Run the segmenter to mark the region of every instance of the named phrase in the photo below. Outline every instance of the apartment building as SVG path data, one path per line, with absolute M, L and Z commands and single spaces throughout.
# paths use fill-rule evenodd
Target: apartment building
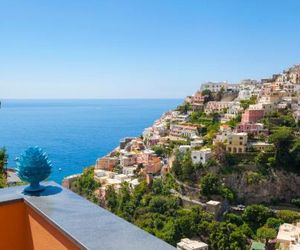
M 226 150 L 231 153 L 242 153 L 246 152 L 248 140 L 248 136 L 247 133 L 233 133 L 228 136 L 228 141 L 226 145 Z

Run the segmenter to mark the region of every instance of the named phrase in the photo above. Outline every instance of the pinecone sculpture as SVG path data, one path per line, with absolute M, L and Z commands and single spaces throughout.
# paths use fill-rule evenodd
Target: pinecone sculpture
M 30 147 L 22 154 L 16 160 L 16 172 L 19 177 L 22 181 L 29 182 L 30 184 L 24 191 L 31 192 L 35 192 L 40 191 L 45 188 L 38 183 L 44 180 L 50 175 L 51 171 L 52 165 L 47 156 L 42 149 L 36 146 L 37 147 Z

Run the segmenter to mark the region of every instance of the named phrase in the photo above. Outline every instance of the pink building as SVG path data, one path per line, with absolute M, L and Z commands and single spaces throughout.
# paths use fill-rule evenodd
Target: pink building
M 242 123 L 237 126 L 236 131 L 237 132 L 239 133 L 244 132 L 248 134 L 258 135 L 261 134 L 267 135 L 268 134 L 268 130 L 264 128 L 263 124 L 259 123 Z
M 193 95 L 192 100 L 194 103 L 203 103 L 205 99 L 205 96 L 202 95 L 201 91 L 198 91 Z
M 99 159 L 97 159 L 95 167 L 95 169 L 99 169 L 111 171 L 115 168 L 118 163 L 118 161 L 119 161 L 117 157 L 114 157 L 107 156 L 103 157 Z
M 137 155 L 133 153 L 128 153 L 120 157 L 120 165 L 123 167 L 129 167 L 134 165 L 137 164 Z
M 145 151 L 139 154 L 137 158 L 137 164 L 143 163 L 142 164 L 144 165 L 146 173 L 150 173 L 152 174 L 156 173 L 160 171 L 162 166 L 160 157 L 157 156 L 154 152 L 149 150 L 145 150 Z
M 255 123 L 264 117 L 264 110 L 260 109 L 247 109 L 242 115 L 242 119 L 241 123 L 244 124 L 251 123 Z
M 210 101 L 206 104 L 205 111 L 204 109 L 205 113 L 206 113 L 221 112 L 227 109 L 234 104 L 234 102 L 224 101 Z

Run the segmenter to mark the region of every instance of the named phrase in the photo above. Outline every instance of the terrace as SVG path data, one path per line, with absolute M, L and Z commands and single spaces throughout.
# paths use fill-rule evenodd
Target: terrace
M 0 190 L 0 230 L 1 236 L 0 245 L 0 249 L 12 250 L 25 249 L 54 249 L 58 250 L 63 249 L 129 249 L 134 250 L 147 249 L 152 250 L 175 249 L 161 240 L 153 236 L 85 199 L 53 182 L 45 182 L 46 189 L 34 195 L 23 193 L 24 186 L 13 187 Z

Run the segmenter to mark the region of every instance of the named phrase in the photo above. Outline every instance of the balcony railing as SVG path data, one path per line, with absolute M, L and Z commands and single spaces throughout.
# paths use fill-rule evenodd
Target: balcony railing
M 53 182 L 45 182 L 46 189 L 40 193 L 35 195 L 23 194 L 24 187 L 22 186 L 0 189 L 0 249 L 12 250 L 25 249 L 57 249 L 119 249 L 138 250 L 147 249 L 151 250 L 170 249 L 174 249 L 172 246 L 120 218 Z

